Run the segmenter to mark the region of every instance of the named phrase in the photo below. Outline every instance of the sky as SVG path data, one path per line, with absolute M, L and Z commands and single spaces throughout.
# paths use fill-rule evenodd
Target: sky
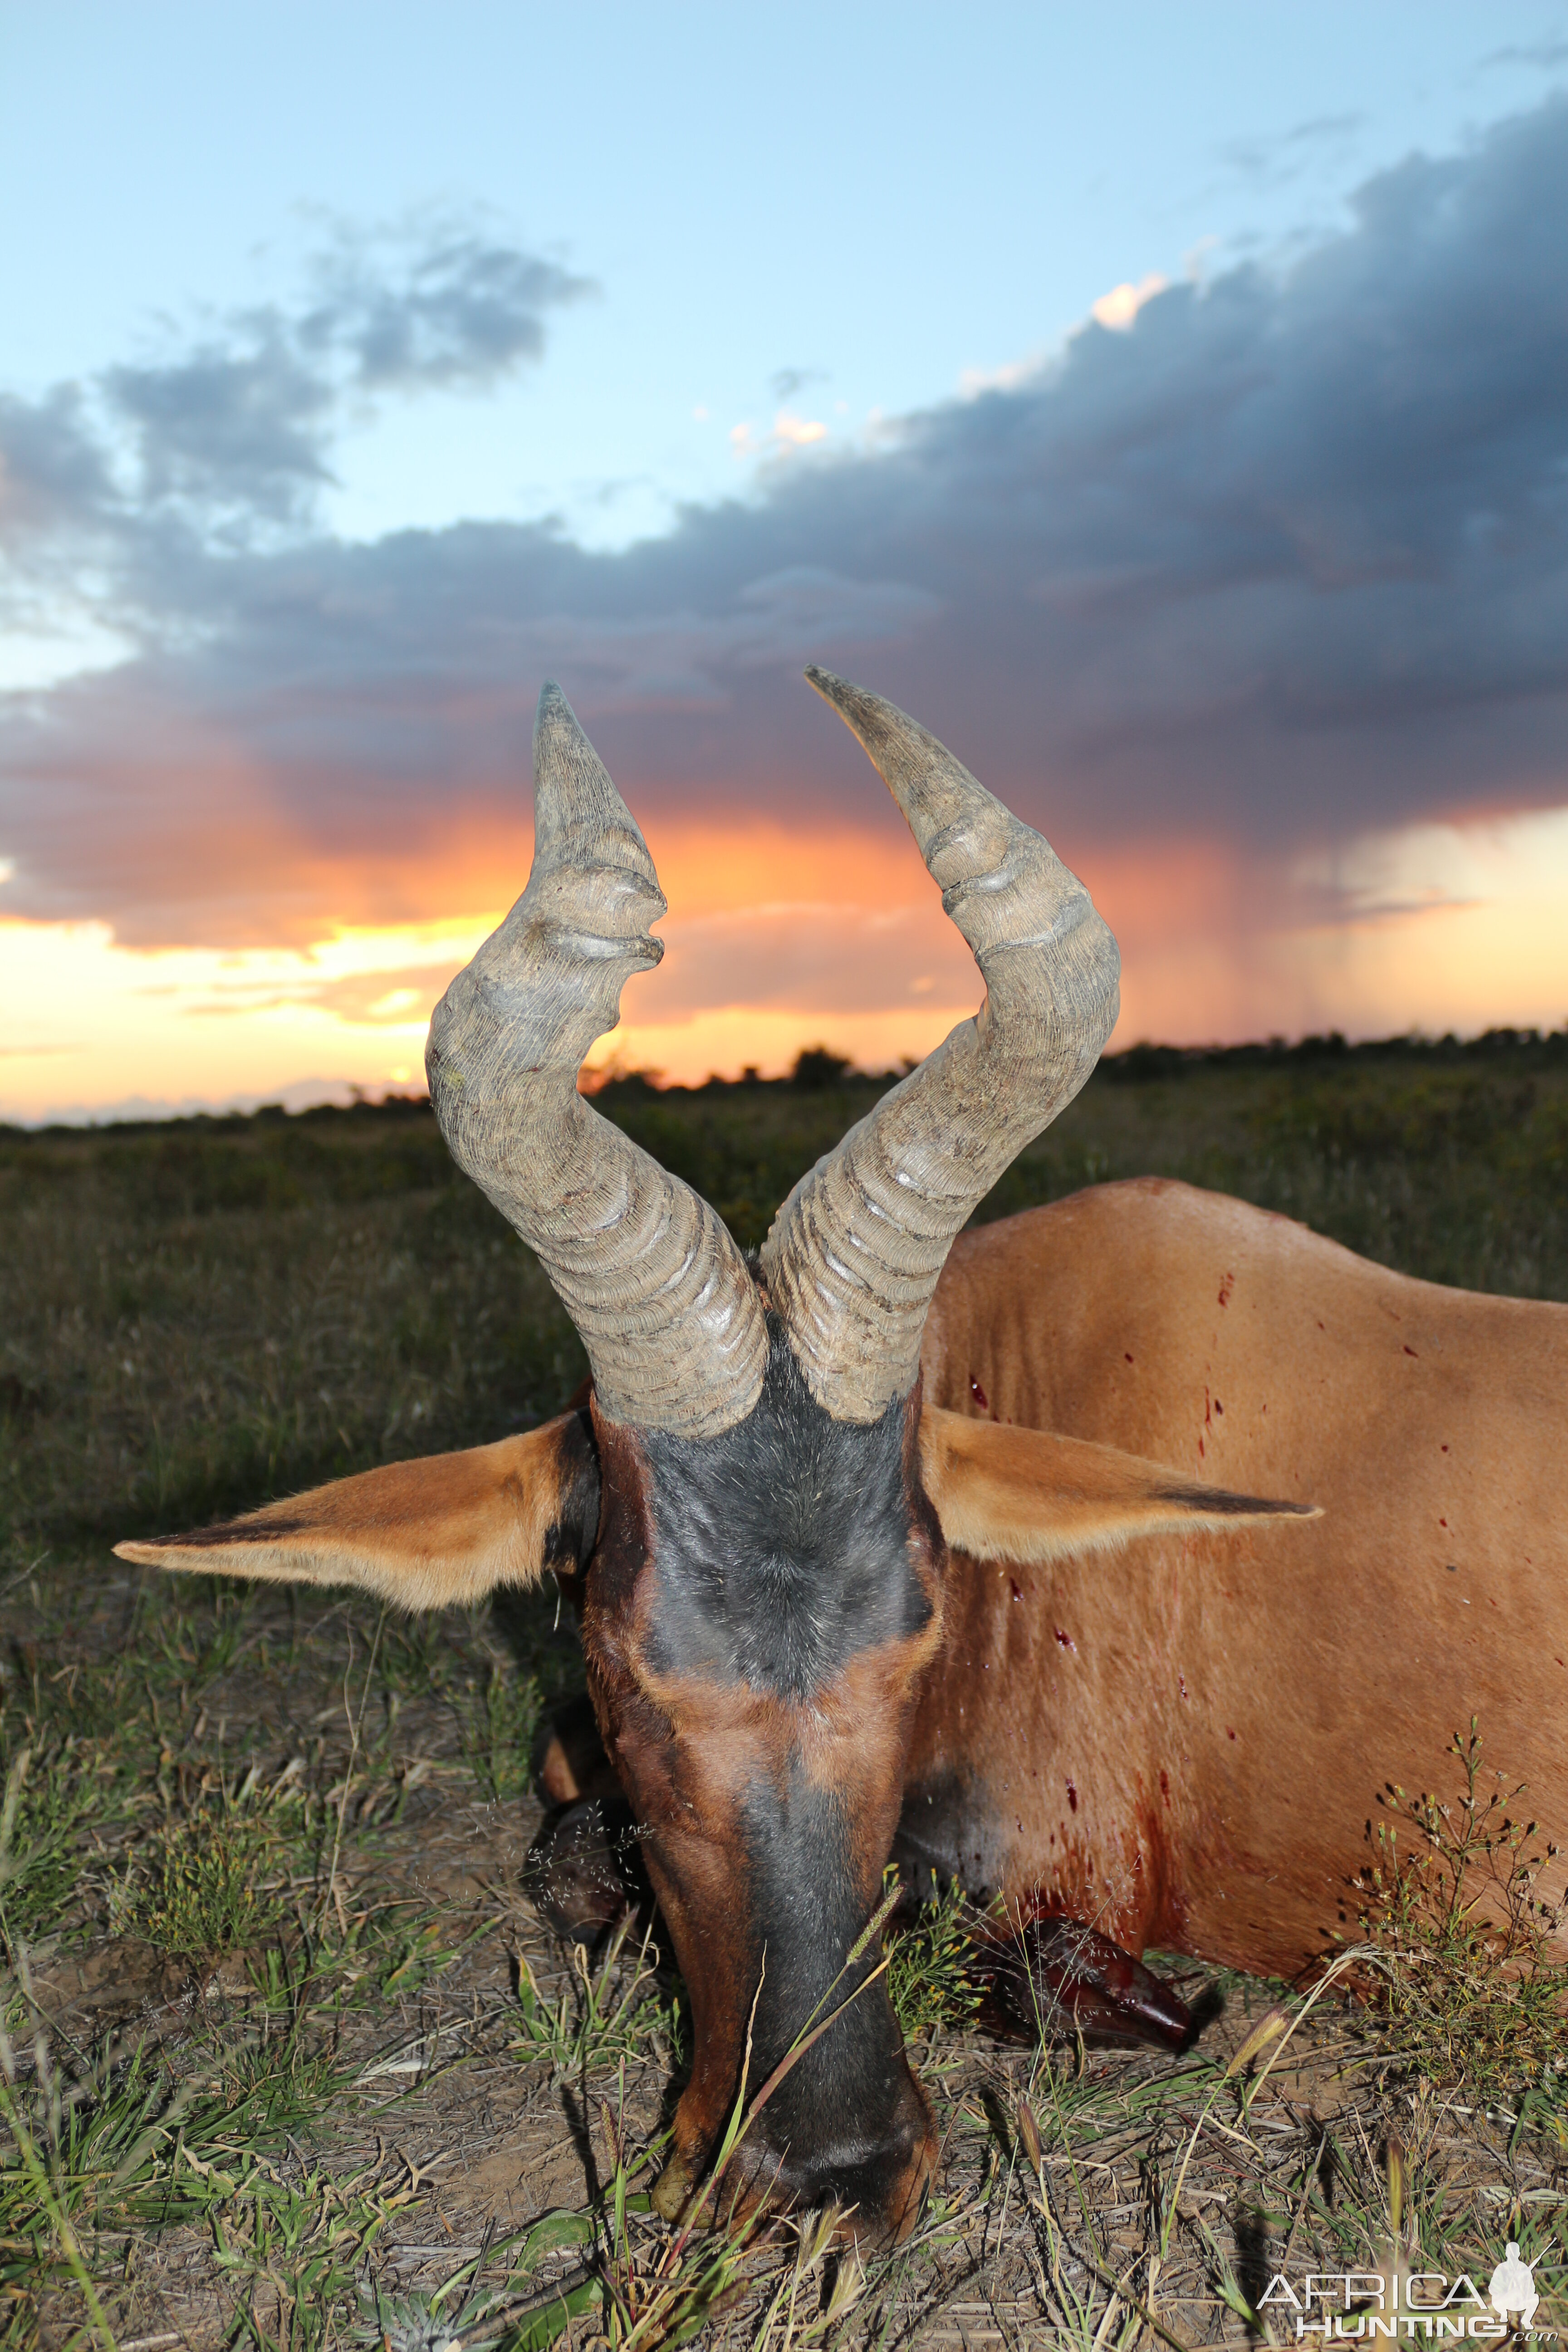
M 798 674 L 817 659 L 908 708 L 1075 865 L 1122 943 L 1123 1013 L 1113 1045 L 1568 1023 L 1568 7 L 1512 0 L 886 10 L 357 5 L 0 4 L 0 1118 L 106 1117 L 419 1085 L 429 1007 L 527 879 L 531 711 L 541 681 L 558 677 L 644 829 L 669 902 L 664 965 L 634 982 L 596 1060 L 695 1081 L 825 1043 L 871 1068 L 923 1054 L 978 1002 L 980 981 L 872 770 Z

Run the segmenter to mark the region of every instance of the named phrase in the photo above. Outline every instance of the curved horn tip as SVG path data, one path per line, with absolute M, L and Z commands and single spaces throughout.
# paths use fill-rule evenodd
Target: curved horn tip
M 642 878 L 658 916 L 668 909 L 645 836 L 558 683 L 547 679 L 540 689 L 533 740 L 535 866 L 543 872 L 563 864 L 585 861 L 630 867 Z
M 804 673 L 808 682 L 836 710 L 881 774 L 908 817 L 906 770 L 911 761 L 919 765 L 935 762 L 944 772 L 973 783 L 967 771 L 930 730 L 888 698 L 812 664 Z
M 534 730 L 534 751 L 536 770 L 542 759 L 557 761 L 563 756 L 584 755 L 592 770 L 605 775 L 606 782 L 610 781 L 586 731 L 559 683 L 548 678 L 541 686 L 536 709 Z
M 569 733 L 587 739 L 580 721 L 559 683 L 552 678 L 542 683 L 537 699 L 534 728 L 536 742 L 542 733 L 552 727 L 564 727 Z
M 882 698 L 816 664 L 808 664 L 803 673 L 806 680 L 820 696 L 846 716 L 852 708 L 875 708 L 882 704 Z

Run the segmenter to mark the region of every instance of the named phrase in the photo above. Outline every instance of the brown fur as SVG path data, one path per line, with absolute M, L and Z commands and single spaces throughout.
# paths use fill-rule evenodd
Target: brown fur
M 737 1745 L 754 1758 L 767 1753 L 773 1706 L 745 1691 L 731 1693 L 721 1716 L 714 1685 L 700 1684 L 682 1708 L 676 1688 L 647 1689 L 638 1636 L 639 1583 L 653 1550 L 645 1466 L 636 1433 L 593 1410 L 606 1502 L 593 1574 L 582 1592 L 582 1632 L 589 1689 L 609 1759 L 647 1836 L 643 1855 L 677 1956 L 687 1970 L 693 2026 L 693 2066 L 673 2121 L 672 2156 L 694 2182 L 732 2103 L 752 1993 L 738 1822 L 725 1787 Z M 707 1735 L 696 1748 L 680 1732 L 692 1715 Z
M 384 1466 L 270 1505 L 233 1521 L 182 1536 L 120 1543 L 116 1554 L 138 1564 L 263 1580 L 362 1587 L 400 1608 L 413 1610 L 474 1601 L 499 1586 L 533 1584 L 561 1550 L 559 1527 L 564 1496 L 581 1466 L 583 1441 L 579 1415 L 568 1412 L 535 1430 L 475 1449 Z
M 947 1637 L 919 1713 L 910 1785 L 964 1782 L 979 1822 L 970 1874 L 1020 1895 L 1037 1886 L 1135 1951 L 1151 1940 L 1261 1971 L 1292 1973 L 1355 1918 L 1349 1880 L 1371 1856 L 1367 1828 L 1385 1781 L 1452 1792 L 1447 1743 L 1478 1716 L 1489 1762 L 1524 1780 L 1544 1833 L 1568 1841 L 1568 1307 L 1462 1293 L 1394 1276 L 1279 1217 L 1173 1182 L 1110 1184 L 960 1238 L 934 1300 L 923 1355 L 927 1394 L 937 1406 L 977 1416 L 976 1387 L 1001 1420 L 1121 1449 L 1230 1487 L 1318 1503 L 1319 1519 L 1140 1537 L 1114 1562 L 1082 1553 L 1025 1572 L 955 1557 L 948 1579 Z
M 947 1544 L 976 1559 L 1035 1563 L 1125 1549 L 1135 1538 L 1163 1532 L 1226 1528 L 1238 1519 L 1318 1516 L 1313 1505 L 1270 1501 L 1199 1484 L 1110 1447 L 1031 1428 L 1005 1426 L 931 1406 L 921 1415 L 921 1456 L 925 1491 L 935 1507 Z

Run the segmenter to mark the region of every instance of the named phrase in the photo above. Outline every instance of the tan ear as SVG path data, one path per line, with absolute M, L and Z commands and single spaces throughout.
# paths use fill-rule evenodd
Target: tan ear
M 117 1556 L 143 1565 L 273 1580 L 360 1586 L 407 1610 L 476 1601 L 499 1585 L 530 1585 L 550 1566 L 576 1569 L 597 1537 L 599 1475 L 585 1414 L 569 1412 L 535 1430 L 475 1449 L 381 1467 L 268 1506 L 238 1519 L 188 1534 L 116 1545 Z
M 1139 1536 L 1167 1530 L 1221 1527 L 1265 1517 L 1315 1517 L 1321 1514 L 1314 1506 L 1254 1497 L 1194 1484 L 1159 1465 L 1095 1444 L 926 1407 L 921 1416 L 921 1448 L 924 1484 L 949 1544 L 977 1559 L 1035 1564 L 1072 1554 L 1118 1548 Z

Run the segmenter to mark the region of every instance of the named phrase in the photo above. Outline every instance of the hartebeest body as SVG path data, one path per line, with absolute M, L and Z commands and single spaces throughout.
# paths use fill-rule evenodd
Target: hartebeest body
M 1146 1180 L 1101 1187 L 960 1238 L 932 1303 L 922 1362 L 929 1403 L 1127 1451 L 1226 1486 L 1315 1501 L 1321 1515 L 1281 1536 L 1261 1525 L 1135 1538 L 1112 1559 L 1078 1549 L 1033 1565 L 970 1560 L 949 1570 L 943 1648 L 916 1720 L 900 1837 L 904 1852 L 969 1887 L 1046 1892 L 1055 1908 L 1095 1923 L 1135 1953 L 1152 1944 L 1291 1977 L 1356 1920 L 1352 1877 L 1369 1861 L 1368 1823 L 1383 1785 L 1440 1786 L 1447 1741 L 1478 1715 L 1489 1757 L 1528 1783 L 1531 1811 L 1562 1839 L 1568 1811 L 1568 1307 L 1465 1293 L 1392 1274 L 1283 1218 L 1180 1183 Z M 964 1525 L 937 1488 L 936 1503 L 955 1547 Z M 995 1509 L 978 1536 L 1002 1549 Z M 1013 1561 L 1031 1559 L 1026 1523 Z
M 952 1244 L 996 1175 L 1082 1086 L 1117 1014 L 1116 947 L 1074 877 L 930 736 L 879 698 L 812 672 L 878 763 L 986 978 L 986 1003 L 794 1189 L 755 1263 L 744 1262 L 710 1209 L 592 1111 L 575 1084 L 587 1047 L 615 1024 L 623 982 L 661 952 L 645 927 L 664 908 L 646 845 L 556 689 L 540 700 L 534 866 L 525 895 L 437 1007 L 427 1055 L 433 1101 L 453 1152 L 535 1250 L 581 1329 L 594 1375 L 587 1404 L 539 1430 L 462 1454 L 381 1469 L 198 1535 L 120 1548 L 160 1565 L 363 1586 L 405 1606 L 437 1605 L 556 1571 L 578 1605 L 593 1706 L 689 1990 L 696 2049 L 658 2203 L 676 2210 L 708 2159 L 734 2093 L 750 2020 L 760 2080 L 826 2002 L 866 1987 L 783 2082 L 742 2147 L 736 2170 L 776 2194 L 855 2204 L 866 2227 L 897 2232 L 910 2222 L 936 2155 L 930 2109 L 906 2062 L 872 1949 L 845 1971 L 895 1846 L 912 1870 L 1068 1911 L 1138 1948 L 1148 1935 L 1258 1967 L 1298 1964 L 1333 1927 L 1372 1782 L 1399 1769 L 1416 1778 L 1478 1700 L 1518 1687 L 1473 1627 L 1483 1604 L 1537 1654 L 1504 1716 L 1511 1761 L 1561 1794 L 1546 1656 L 1568 1645 L 1562 1538 L 1564 1311 L 1463 1299 L 1382 1274 L 1279 1222 L 1173 1187 L 1111 1188 Z M 1432 1517 L 1463 1530 L 1434 1603 L 1427 1571 Z

